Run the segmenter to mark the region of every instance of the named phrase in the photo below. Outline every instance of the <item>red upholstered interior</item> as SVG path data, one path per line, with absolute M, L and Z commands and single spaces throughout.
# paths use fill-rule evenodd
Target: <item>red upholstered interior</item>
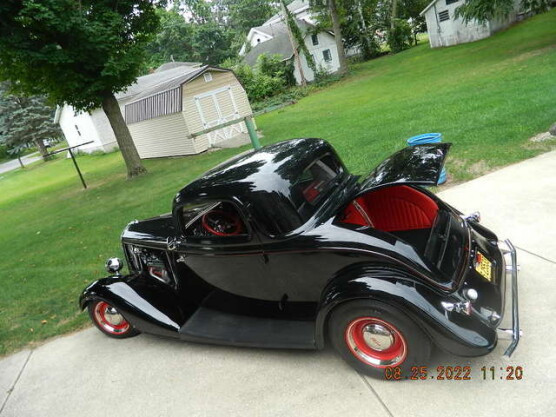
M 360 225 L 368 225 L 377 229 L 389 232 L 416 229 L 431 228 L 439 207 L 431 198 L 415 189 L 407 186 L 392 186 L 367 193 L 355 200 L 356 204 L 352 203 L 345 209 L 343 222 Z M 357 204 L 363 209 L 373 224 L 369 225 L 364 217 L 357 208 Z

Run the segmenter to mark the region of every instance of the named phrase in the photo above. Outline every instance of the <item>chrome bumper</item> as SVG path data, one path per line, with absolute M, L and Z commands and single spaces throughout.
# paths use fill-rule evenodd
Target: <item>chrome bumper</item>
M 508 249 L 502 249 L 502 253 L 510 255 L 510 264 L 506 266 L 506 271 L 511 273 L 511 289 L 512 327 L 509 329 L 503 329 L 499 328 L 498 331 L 511 336 L 511 342 L 503 356 L 504 358 L 509 359 L 517 347 L 520 339 L 521 333 L 519 325 L 518 294 L 518 268 L 516 251 L 510 240 L 506 239 L 504 242 Z

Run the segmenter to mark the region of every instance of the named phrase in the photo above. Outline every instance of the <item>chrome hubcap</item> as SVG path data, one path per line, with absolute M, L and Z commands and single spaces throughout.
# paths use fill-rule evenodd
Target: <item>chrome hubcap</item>
M 130 325 L 125 319 L 115 308 L 111 306 L 107 303 L 102 301 L 97 303 L 94 309 L 94 317 L 96 322 L 107 332 L 113 334 L 121 334 L 126 332 L 130 329 Z
M 345 332 L 345 341 L 352 354 L 358 359 L 368 365 L 378 368 L 384 368 L 390 366 L 397 366 L 405 361 L 407 354 L 407 346 L 404 337 L 394 325 L 376 317 L 360 317 L 351 321 L 347 326 Z
M 108 307 L 105 312 L 104 315 L 105 320 L 110 324 L 114 326 L 117 326 L 121 324 L 124 320 L 122 315 L 118 313 L 116 309 L 112 307 Z
M 392 345 L 394 341 L 394 338 L 391 332 L 385 327 L 379 324 L 369 324 L 363 328 L 363 337 L 366 344 L 371 348 L 377 351 L 383 351 L 389 349 Z

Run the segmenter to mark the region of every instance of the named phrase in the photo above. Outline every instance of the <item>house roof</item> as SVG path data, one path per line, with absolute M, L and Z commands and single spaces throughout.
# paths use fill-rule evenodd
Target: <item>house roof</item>
M 296 11 L 300 9 L 305 7 L 309 7 L 309 1 L 307 0 L 294 0 L 293 2 L 288 5 L 287 6 L 288 10 L 295 14 Z M 267 25 L 271 22 L 282 17 L 282 12 L 280 11 L 267 20 L 263 25 Z
M 265 53 L 270 54 L 278 54 L 282 56 L 284 60 L 291 58 L 293 51 L 287 30 L 286 24 L 284 22 L 280 22 L 271 25 L 258 27 L 253 29 L 259 30 L 261 28 L 270 28 L 266 33 L 274 37 L 271 39 L 260 43 L 255 46 L 245 55 L 244 60 L 248 65 L 252 66 L 256 63 L 258 56 Z M 296 23 L 300 28 L 303 34 L 305 34 L 315 26 L 303 20 L 296 19 Z
M 438 0 L 433 0 L 420 12 L 420 16 L 424 15 Z
M 254 27 L 252 29 L 266 34 L 272 36 L 274 36 L 280 33 L 287 33 L 287 29 L 285 24 L 281 20 L 280 22 L 262 26 Z
M 270 54 L 278 54 L 282 56 L 284 60 L 289 59 L 293 54 L 293 50 L 287 33 L 279 33 L 269 40 L 261 43 L 255 46 L 245 55 L 244 60 L 248 65 L 252 66 L 256 63 L 258 56 L 265 53 Z
M 184 67 L 182 66 L 193 67 L 201 67 L 203 63 L 197 62 L 187 62 L 171 61 L 173 62 L 168 62 L 163 64 L 157 68 L 154 72 L 161 72 L 178 67 Z

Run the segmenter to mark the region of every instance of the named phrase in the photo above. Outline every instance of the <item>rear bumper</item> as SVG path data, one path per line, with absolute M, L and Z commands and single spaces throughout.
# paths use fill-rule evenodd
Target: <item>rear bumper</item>
M 509 359 L 517 347 L 520 339 L 521 333 L 519 325 L 518 291 L 518 270 L 516 250 L 511 241 L 507 239 L 504 242 L 506 248 L 502 248 L 502 252 L 505 256 L 505 258 L 509 258 L 506 263 L 506 274 L 510 276 L 505 279 L 511 278 L 510 295 L 510 300 L 506 299 L 506 305 L 511 304 L 511 328 L 498 328 L 498 333 L 504 335 L 509 335 L 511 338 L 511 342 L 503 356 Z

